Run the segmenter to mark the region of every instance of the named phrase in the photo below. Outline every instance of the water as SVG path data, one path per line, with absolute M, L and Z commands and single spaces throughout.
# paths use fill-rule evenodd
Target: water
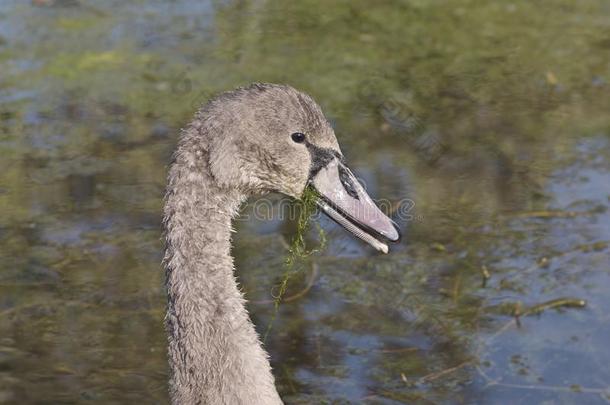
M 376 253 L 324 219 L 318 221 L 326 232 L 327 246 L 301 262 L 266 341 L 280 392 L 287 403 L 591 403 L 610 402 L 610 296 L 610 116 L 610 7 L 604 1 L 559 2 L 397 1 L 371 6 L 368 2 L 170 1 L 3 0 L 0 9 L 0 403 L 167 403 L 167 391 L 160 230 L 160 215 L 166 168 L 179 129 L 211 94 L 256 80 L 289 83 L 314 95 L 332 121 L 347 159 L 373 196 L 396 202 L 409 198 L 415 204 L 398 220 L 405 231 L 404 240 L 385 257 Z M 287 247 L 296 230 L 295 221 L 253 219 L 251 201 L 237 225 L 234 254 L 256 327 L 264 333 L 274 315 L 271 293 L 284 276 Z M 515 320 L 514 314 L 556 298 L 585 299 L 587 307 L 551 309 Z M 315 224 L 307 236 L 310 247 L 319 243 Z

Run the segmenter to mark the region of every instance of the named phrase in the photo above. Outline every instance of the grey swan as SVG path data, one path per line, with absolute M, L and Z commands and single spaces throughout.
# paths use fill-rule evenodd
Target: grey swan
M 298 199 L 310 184 L 317 191 L 319 208 L 342 226 L 377 249 L 387 253 L 387 242 L 399 241 L 400 235 L 394 222 L 381 212 L 346 165 L 333 130 L 317 104 L 311 97 L 286 85 L 257 83 L 217 95 L 197 112 L 193 121 L 182 129 L 169 171 L 163 218 L 165 245 L 164 263 L 168 304 L 165 322 L 168 335 L 169 387 L 172 404 L 250 405 L 283 403 L 274 384 L 269 360 L 246 310 L 244 297 L 236 281 L 231 253 L 231 223 L 245 199 L 252 195 L 276 192 Z

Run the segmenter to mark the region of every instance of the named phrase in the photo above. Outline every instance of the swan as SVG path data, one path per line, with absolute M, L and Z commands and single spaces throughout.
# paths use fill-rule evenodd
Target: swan
M 182 129 L 169 169 L 163 217 L 165 245 L 164 263 L 168 301 L 165 321 L 168 338 L 169 383 L 170 399 L 173 404 L 250 405 L 283 404 L 274 383 L 269 360 L 246 310 L 244 297 L 236 281 L 231 253 L 231 222 L 247 197 L 274 191 L 298 199 L 309 185 L 317 191 L 317 203 L 320 209 L 348 230 L 380 251 L 388 253 L 388 242 L 397 242 L 401 236 L 394 222 L 381 212 L 346 165 L 333 130 L 317 104 L 310 96 L 285 85 L 256 83 L 217 95 L 197 112 L 192 122 Z

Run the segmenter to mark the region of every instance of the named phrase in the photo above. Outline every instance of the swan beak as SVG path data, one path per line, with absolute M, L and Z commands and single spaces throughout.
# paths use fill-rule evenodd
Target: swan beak
M 383 253 L 389 252 L 387 242 L 398 242 L 401 236 L 396 224 L 379 209 L 350 170 L 338 158 L 334 158 L 325 166 L 320 169 L 311 179 L 311 183 L 319 194 L 317 204 L 324 213 L 347 230 Z

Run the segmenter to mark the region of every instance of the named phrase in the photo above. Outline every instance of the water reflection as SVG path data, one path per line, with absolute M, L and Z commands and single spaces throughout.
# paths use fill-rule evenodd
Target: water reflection
M 410 197 L 415 203 L 404 240 L 389 256 L 379 256 L 323 219 L 328 245 L 301 263 L 282 306 L 267 341 L 280 391 L 287 403 L 349 402 L 354 403 L 473 403 L 608 402 L 608 303 L 610 147 L 608 137 L 607 5 L 593 0 L 564 5 L 458 1 L 453 5 L 418 2 L 388 2 L 373 8 L 364 3 L 194 2 L 184 0 L 140 2 L 35 0 L 29 3 L 11 0 L 0 2 L 0 285 L 0 403 L 167 402 L 160 231 L 159 220 L 167 164 L 179 129 L 209 94 L 254 80 L 286 82 L 310 92 L 320 101 L 336 128 L 344 152 L 372 195 L 395 201 Z M 265 331 L 273 316 L 270 293 L 283 276 L 286 246 L 297 229 L 293 221 L 239 221 L 234 250 L 239 273 L 258 330 Z M 560 297 L 585 298 L 586 309 L 553 309 L 515 321 L 515 311 Z M 315 226 L 307 237 L 311 246 L 318 242 Z

